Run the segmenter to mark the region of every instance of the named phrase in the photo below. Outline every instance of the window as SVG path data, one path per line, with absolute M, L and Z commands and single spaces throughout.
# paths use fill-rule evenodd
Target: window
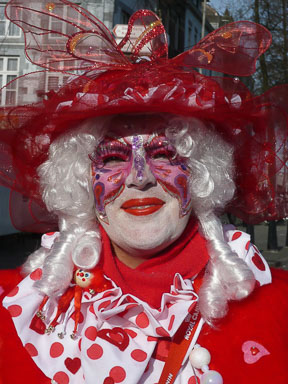
M 69 77 L 69 75 L 61 73 L 62 72 L 54 72 L 56 73 L 49 72 L 47 75 L 46 87 L 46 91 L 48 92 L 51 90 L 56 90 L 63 86 L 67 81 Z
M 174 49 L 177 50 L 179 45 L 179 19 L 178 15 L 175 15 L 175 19 L 173 20 L 174 24 Z
M 198 29 L 196 26 L 194 29 L 194 46 L 198 41 Z
M 65 5 L 57 4 L 53 10 L 53 14 L 58 17 L 53 17 L 49 18 L 49 29 L 53 31 L 59 33 L 52 33 L 48 36 L 51 38 L 63 38 L 61 37 L 67 38 L 67 36 L 62 36 L 62 34 L 66 35 L 70 35 L 75 33 L 75 29 L 74 24 L 78 25 L 77 24 L 79 15 L 74 9 L 70 7 Z M 62 19 L 68 21 L 68 23 L 62 22 Z M 69 24 L 69 22 L 72 23 L 73 24 Z
M 21 32 L 20 28 L 13 23 L 5 17 L 5 7 L 4 5 L 0 5 L 0 36 L 11 37 L 19 37 L 21 36 Z
M 187 40 L 188 46 L 184 48 L 189 49 L 192 47 L 193 43 L 193 25 L 191 20 L 189 20 L 188 23 L 188 42 Z
M 121 23 L 124 24 L 128 24 L 129 18 L 130 18 L 130 14 L 124 10 L 122 8 L 121 11 Z
M 2 87 L 6 84 L 8 84 L 6 88 L 4 88 L 0 97 L 0 106 L 7 105 L 14 105 L 16 104 L 18 88 L 17 90 L 17 83 L 15 82 L 9 83 L 13 80 L 18 76 L 19 66 L 19 57 L 0 57 L 0 87 Z

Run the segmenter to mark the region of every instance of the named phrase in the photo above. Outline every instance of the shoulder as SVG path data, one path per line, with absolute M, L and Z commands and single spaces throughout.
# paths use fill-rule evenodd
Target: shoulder
M 287 368 L 288 354 L 288 329 L 287 325 L 288 313 L 288 303 L 287 299 L 288 289 L 288 272 L 281 270 L 272 270 L 272 283 L 258 288 L 246 299 L 230 304 L 229 313 L 214 329 L 204 328 L 199 343 L 211 351 L 213 368 L 223 374 L 224 382 L 239 384 L 252 384 L 256 383 L 268 384 L 272 382 L 283 383 L 288 383 L 288 372 Z
M 4 294 L 5 294 L 12 290 L 23 278 L 21 274 L 21 270 L 22 269 L 18 268 L 16 269 L 4 270 L 0 270 L 0 298 L 4 292 Z
M 16 332 L 13 322 L 9 313 L 2 305 L 2 301 L 3 297 L 15 288 L 22 278 L 19 268 L 14 270 L 0 270 L 0 285 L 1 289 L 0 312 L 1 323 L 0 332 L 0 383 L 11 384 L 39 384 L 37 383 L 46 384 L 51 383 L 50 379 L 46 378 L 43 374 L 37 367 L 31 358 L 29 351 L 29 346 L 23 346 Z

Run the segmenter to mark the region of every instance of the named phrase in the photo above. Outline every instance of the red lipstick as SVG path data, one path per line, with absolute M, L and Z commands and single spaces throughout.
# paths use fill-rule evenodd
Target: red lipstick
M 149 215 L 159 210 L 165 203 L 163 200 L 153 197 L 149 198 L 135 199 L 133 199 L 126 201 L 121 207 L 125 212 L 136 216 L 142 216 Z

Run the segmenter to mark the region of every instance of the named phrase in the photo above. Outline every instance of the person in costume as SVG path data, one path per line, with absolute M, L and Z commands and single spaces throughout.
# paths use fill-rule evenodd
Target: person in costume
M 25 31 L 26 53 L 30 60 L 52 72 L 59 68 L 70 76 L 66 85 L 47 94 L 43 101 L 26 106 L 8 107 L 3 110 L 0 135 L 3 159 L 1 182 L 15 191 L 11 201 L 16 202 L 20 192 L 30 198 L 26 227 L 53 230 L 43 235 L 40 248 L 31 255 L 21 269 L 22 278 L 16 272 L 6 271 L 1 278 L 5 297 L 1 311 L 4 327 L 0 335 L 0 366 L 3 383 L 110 384 L 119 383 L 237 384 L 274 381 L 285 384 L 288 378 L 287 287 L 287 272 L 275 271 L 272 279 L 269 267 L 247 235 L 229 226 L 223 228 L 218 217 L 225 209 L 253 222 L 279 218 L 287 211 L 287 201 L 275 181 L 287 165 L 285 147 L 287 143 L 287 86 L 278 87 L 259 97 L 254 97 L 238 79 L 233 77 L 212 78 L 200 74 L 191 67 L 202 67 L 240 76 L 254 73 L 256 59 L 268 48 L 271 41 L 269 31 L 251 22 L 232 23 L 210 34 L 191 50 L 169 61 L 164 28 L 152 11 L 138 11 L 130 19 L 127 35 L 118 46 L 102 23 L 80 7 L 65 1 L 11 2 L 7 8 L 7 16 Z M 49 29 L 51 19 L 59 19 L 62 5 L 69 6 L 66 31 Z M 137 24 L 143 25 L 143 33 L 133 45 L 129 37 Z M 125 57 L 120 48 L 131 42 L 131 57 Z M 53 47 L 49 43 L 49 33 L 60 35 Z M 17 80 L 22 86 L 32 74 Z M 20 367 L 18 371 L 11 370 L 11 364 Z M 43 201 L 50 215 L 43 209 Z

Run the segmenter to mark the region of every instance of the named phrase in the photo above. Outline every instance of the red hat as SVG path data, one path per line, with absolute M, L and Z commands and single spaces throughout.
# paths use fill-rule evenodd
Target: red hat
M 114 114 L 155 112 L 197 117 L 213 123 L 220 135 L 234 147 L 235 153 L 237 194 L 226 210 L 253 224 L 265 220 L 274 220 L 288 216 L 288 172 L 287 168 L 288 150 L 287 146 L 288 120 L 288 85 L 277 86 L 261 96 L 254 96 L 236 76 L 247 76 L 254 73 L 257 58 L 266 51 L 271 42 L 271 35 L 263 26 L 247 21 L 234 22 L 212 32 L 191 49 L 172 59 L 168 59 L 166 35 L 162 23 L 153 12 L 146 10 L 137 11 L 130 19 L 126 36 L 118 46 L 112 35 L 100 21 L 84 9 L 66 0 L 49 2 L 42 0 L 11 0 L 6 7 L 6 16 L 23 30 L 25 37 L 25 48 L 27 59 L 45 69 L 25 75 L 15 80 L 15 85 L 20 92 L 34 87 L 39 101 L 25 105 L 25 95 L 20 105 L 3 107 L 0 112 L 0 183 L 26 196 L 30 203 L 30 216 L 42 223 L 51 222 L 51 217 L 44 217 L 44 211 L 36 212 L 41 201 L 36 169 L 47 158 L 49 146 L 56 137 L 69 130 L 86 118 Z M 59 89 L 48 89 L 45 80 L 56 71 L 69 80 Z M 192 68 L 203 68 L 209 71 L 218 71 L 232 76 L 205 76 Z M 121 49 L 128 44 L 131 48 L 131 56 L 125 56 Z M 135 26 L 141 33 L 138 39 L 131 40 Z M 37 230 L 42 231 L 44 227 L 37 222 Z

